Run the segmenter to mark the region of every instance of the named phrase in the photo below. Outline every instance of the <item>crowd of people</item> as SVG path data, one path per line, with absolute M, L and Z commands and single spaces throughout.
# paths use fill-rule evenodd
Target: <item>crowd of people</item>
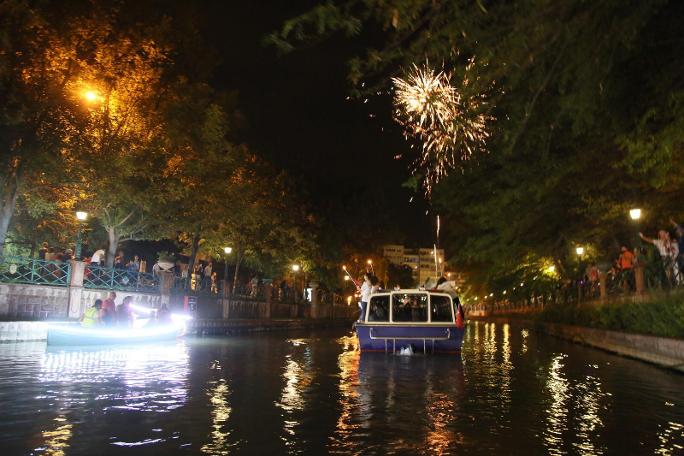
M 657 258 L 662 268 L 663 279 L 666 281 L 665 286 L 674 287 L 684 283 L 681 273 L 684 269 L 684 228 L 673 220 L 669 220 L 673 228 L 672 232 L 664 229 L 659 230 L 656 237 L 650 238 L 639 231 L 639 237 L 644 243 L 652 244 L 657 252 Z M 614 290 L 625 291 L 636 291 L 635 267 L 640 264 L 646 267 L 647 261 L 647 251 L 639 248 L 631 249 L 625 245 L 621 245 L 619 254 L 612 262 L 611 266 L 606 274 L 606 285 L 609 292 Z M 595 297 L 599 296 L 600 275 L 598 265 L 594 262 L 589 262 L 586 266 L 582 265 L 582 274 L 578 285 L 584 290 L 583 295 L 587 297 Z
M 124 297 L 121 303 L 117 305 L 116 300 L 117 296 L 116 292 L 111 291 L 106 299 L 96 299 L 91 307 L 87 308 L 80 320 L 83 327 L 93 327 L 97 326 L 116 327 L 133 327 L 135 316 L 132 306 L 133 296 L 128 296 Z M 151 316 L 149 324 L 162 324 L 170 322 L 170 312 L 165 304 Z
M 63 249 L 50 246 L 48 242 L 43 242 L 40 249 L 38 251 L 38 259 L 45 261 L 68 261 L 73 259 L 73 250 L 69 248 Z
M 372 271 L 367 271 L 362 277 L 359 284 L 355 282 L 359 298 L 359 316 L 358 321 L 361 322 L 365 318 L 367 306 L 373 294 L 385 290 L 384 283 L 380 282 Z M 463 313 L 457 291 L 454 287 L 452 282 L 442 275 L 434 282 L 428 282 L 420 288 L 423 289 L 442 292 L 451 296 L 459 313 Z M 400 286 L 396 284 L 393 288 L 394 291 L 400 290 Z
M 51 246 L 47 241 L 43 242 L 38 252 L 38 259 L 44 261 L 69 261 L 74 259 L 74 253 L 72 249 L 66 248 L 67 249 Z M 113 262 L 114 269 L 126 270 L 133 272 L 139 272 L 141 269 L 141 260 L 139 255 L 134 255 L 126 261 L 123 251 L 119 251 L 115 256 Z M 90 257 L 83 258 L 83 261 L 92 266 L 105 266 L 106 253 L 104 249 L 100 248 L 94 251 Z

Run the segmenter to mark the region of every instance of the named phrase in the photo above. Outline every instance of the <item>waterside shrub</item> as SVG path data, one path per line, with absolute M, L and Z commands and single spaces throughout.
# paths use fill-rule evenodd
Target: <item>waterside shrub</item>
M 618 331 L 684 339 L 684 292 L 660 296 L 650 301 L 605 304 L 596 306 L 559 304 L 548 306 L 535 317 L 538 321 L 579 326 Z

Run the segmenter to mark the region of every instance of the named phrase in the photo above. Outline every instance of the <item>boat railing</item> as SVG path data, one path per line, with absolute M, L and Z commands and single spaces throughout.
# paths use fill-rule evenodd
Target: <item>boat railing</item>
M 428 341 L 431 342 L 431 348 L 434 353 L 434 342 L 448 340 L 451 338 L 451 332 L 450 328 L 445 328 L 443 335 L 435 334 L 417 335 L 409 336 L 387 333 L 389 334 L 381 335 L 375 334 L 374 330 L 377 328 L 369 328 L 369 338 L 375 340 L 384 340 L 385 344 L 385 352 L 389 352 L 389 341 L 392 341 L 392 352 L 396 352 L 396 341 L 399 340 L 403 341 L 408 340 L 423 341 L 423 352 L 427 354 L 427 345 Z
M 153 274 L 142 272 L 132 271 L 124 269 L 112 268 L 90 265 L 86 265 L 85 267 L 83 284 L 84 288 L 97 289 L 106 289 L 120 291 L 151 293 L 155 293 L 159 292 L 159 278 Z
M 0 256 L 0 282 L 5 283 L 60 286 L 68 286 L 70 282 L 71 272 L 71 263 L 68 261 L 48 261 L 26 257 L 12 256 Z

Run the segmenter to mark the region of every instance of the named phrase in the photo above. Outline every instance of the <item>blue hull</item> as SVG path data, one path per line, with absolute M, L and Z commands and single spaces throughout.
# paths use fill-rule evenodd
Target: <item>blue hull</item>
M 461 349 L 465 328 L 458 328 L 453 324 L 422 326 L 396 325 L 381 325 L 369 323 L 357 323 L 356 330 L 361 351 L 371 351 L 392 353 L 410 345 L 414 352 L 435 353 L 459 353 Z
M 94 345 L 102 345 L 135 344 L 173 340 L 185 334 L 185 328 L 177 325 L 159 326 L 135 329 L 123 328 L 85 328 L 75 325 L 64 325 L 62 326 L 52 326 L 48 328 L 47 339 L 47 345 L 73 346 Z

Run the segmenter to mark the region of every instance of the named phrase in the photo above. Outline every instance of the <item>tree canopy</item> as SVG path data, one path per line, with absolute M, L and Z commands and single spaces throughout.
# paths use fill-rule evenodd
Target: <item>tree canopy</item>
M 3 45 L 0 55 L 0 94 L 5 102 L 0 109 L 0 159 L 5 167 L 0 212 L 0 245 L 4 247 L 6 233 L 12 228 L 12 240 L 35 244 L 37 236 L 52 233 L 51 239 L 67 244 L 77 229 L 73 211 L 86 209 L 107 238 L 109 266 L 121 242 L 133 239 L 189 239 L 193 262 L 198 250 L 213 256 L 226 244 L 235 246 L 240 262 L 244 259 L 266 270 L 314 254 L 310 235 L 306 234 L 307 210 L 298 201 L 289 176 L 275 170 L 246 145 L 239 142 L 240 115 L 234 94 L 217 91 L 208 83 L 210 47 L 203 53 L 189 19 L 169 16 L 135 2 L 33 2 L 10 0 L 0 2 L 0 39 Z M 183 30 L 183 40 L 176 34 Z M 37 224 L 39 231 L 29 229 Z
M 426 63 L 462 76 L 474 58 L 474 82 L 469 89 L 489 96 L 487 114 L 495 118 L 485 152 L 474 155 L 435 188 L 432 202 L 443 216 L 447 250 L 453 254 L 452 262 L 473 274 L 482 285 L 498 288 L 502 277 L 539 277 L 550 262 L 563 274 L 575 261 L 574 246 L 586 245 L 597 260 L 607 260 L 618 253 L 620 244 L 630 244 L 635 228 L 629 224 L 628 208 L 644 208 L 644 227 L 664 226 L 669 216 L 684 217 L 679 199 L 684 175 L 683 83 L 684 58 L 679 50 L 684 6 L 681 2 L 661 0 L 627 2 L 615 0 L 601 2 L 533 0 L 517 2 L 459 0 L 448 2 L 398 0 L 394 1 L 326 2 L 289 21 L 269 39 L 286 51 L 300 43 L 342 33 L 374 44 L 350 61 L 351 92 L 364 95 L 389 88 L 390 77 L 405 75 L 413 65 Z

